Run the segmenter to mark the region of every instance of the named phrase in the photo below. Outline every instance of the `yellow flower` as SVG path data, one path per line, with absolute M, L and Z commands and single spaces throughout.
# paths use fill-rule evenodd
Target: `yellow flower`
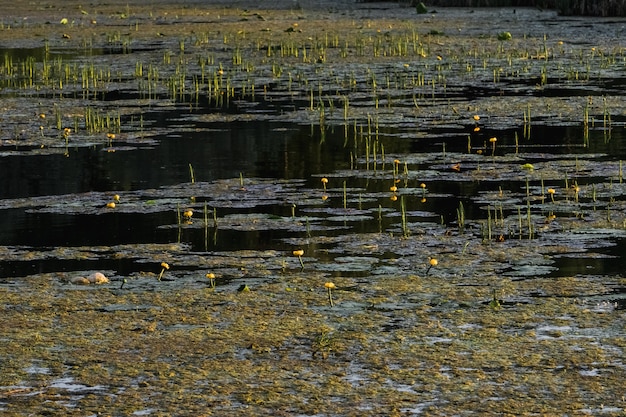
M 114 202 L 108 202 L 106 205 L 107 208 L 114 208 L 116 207 L 116 203 Z
M 211 287 L 214 288 L 215 288 L 215 279 L 216 277 L 214 273 L 208 273 L 205 275 L 207 279 L 209 279 Z
M 474 115 L 473 118 L 476 122 L 480 120 L 480 116 L 478 115 Z
M 324 285 L 327 290 L 328 294 L 328 298 L 329 304 L 332 308 L 334 305 L 334 304 L 332 296 L 332 290 L 336 288 L 335 284 L 332 282 L 326 282 Z
M 162 281 L 161 280 L 163 276 L 165 271 L 168 270 L 169 270 L 170 266 L 166 262 L 162 262 L 160 265 L 162 268 L 160 273 L 158 277 L 158 281 Z
M 438 265 L 438 260 L 435 258 L 430 258 L 429 256 L 429 265 L 426 271 L 426 274 L 427 276 L 431 268 Z
M 396 192 L 398 189 L 398 187 L 394 185 L 395 186 L 391 186 L 390 189 L 391 192 Z
M 293 255 L 298 257 L 302 269 L 304 269 L 304 264 L 302 258 L 302 257 L 304 254 L 304 250 L 300 249 L 299 250 L 295 250 L 293 251 Z

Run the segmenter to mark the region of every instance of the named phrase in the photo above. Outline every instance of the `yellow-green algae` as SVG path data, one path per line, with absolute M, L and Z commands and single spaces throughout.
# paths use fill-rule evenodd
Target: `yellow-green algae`
M 433 253 L 413 253 L 414 274 L 334 278 L 336 308 L 329 308 L 323 286 L 326 277 L 314 270 L 271 271 L 267 259 L 274 254 L 234 253 L 222 260 L 186 254 L 180 246 L 117 249 L 124 256 L 154 259 L 156 252 L 169 253 L 161 261 L 206 267 L 246 268 L 247 276 L 257 278 L 248 293 L 238 293 L 228 285 L 214 289 L 199 284 L 176 287 L 155 284 L 157 274 L 148 272 L 132 277 L 132 289 L 119 289 L 119 282 L 87 289 L 69 284 L 71 273 L 37 274 L 0 287 L 2 330 L 0 339 L 0 410 L 6 415 L 129 415 L 138 411 L 155 415 L 560 415 L 621 415 L 625 411 L 624 311 L 590 297 L 611 290 L 603 280 L 576 277 L 517 279 L 494 272 L 504 263 L 573 250 L 568 245 L 532 248 L 532 241 L 504 246 L 473 241 L 466 249 L 460 236 L 413 236 L 409 239 L 392 238 L 409 250 L 427 242 L 441 262 L 427 277 L 423 273 L 424 259 Z M 82 9 L 76 1 L 32 11 L 25 1 L 16 1 L 6 10 L 18 16 L 33 12 L 28 23 L 5 20 L 0 35 L 2 41 L 66 39 L 78 47 L 113 35 L 141 41 L 198 34 L 194 41 L 202 48 L 204 36 L 236 41 L 256 53 L 251 65 L 268 65 L 267 44 L 324 45 L 329 16 L 319 11 L 257 11 L 244 11 L 222 3 L 213 9 L 176 8 L 159 1 L 146 6 L 126 1 Z M 618 45 L 597 45 L 606 52 L 599 53 L 550 40 L 548 56 L 541 56 L 544 39 L 515 37 L 506 53 L 495 39 L 464 36 L 470 18 L 444 22 L 430 17 L 417 27 L 422 34 L 418 46 L 427 61 L 422 68 L 434 67 L 439 56 L 455 65 L 484 63 L 487 70 L 531 73 L 565 50 L 588 66 L 601 70 L 623 60 L 623 50 Z M 344 17 L 335 15 L 329 37 L 369 46 L 385 41 L 380 57 L 370 53 L 343 58 L 340 47 L 324 48 L 306 64 L 321 64 L 317 70 L 333 73 L 332 63 L 365 65 L 388 61 L 402 66 L 409 58 L 395 47 L 417 30 L 412 19 L 354 15 Z M 379 109 L 381 119 L 393 113 L 413 117 L 418 112 L 431 126 L 470 118 L 474 113 L 491 114 L 494 124 L 520 124 L 522 109 L 570 120 L 582 116 L 581 100 L 527 97 L 505 101 L 492 97 L 461 106 L 434 101 L 432 107 Z M 91 256 L 95 248 L 61 248 L 46 254 L 23 250 L 23 261 L 57 254 L 63 257 Z M 175 20 L 203 15 L 209 22 L 161 25 L 154 17 Z M 82 105 L 62 103 L 65 120 L 85 110 Z M 611 115 L 622 112 L 621 97 L 606 97 Z M 29 136 L 34 143 L 50 147 L 59 137 Z M 372 106 L 350 107 L 350 116 L 363 118 Z M 495 311 L 489 305 L 494 287 L 504 306 Z M 38 133 L 39 119 L 32 117 L 21 125 Z M 65 378 L 84 388 L 73 391 L 56 382 Z M 20 105 L 8 100 L 2 104 L 6 113 L 16 110 Z M 302 58 L 288 57 L 283 62 L 296 66 Z M 516 68 L 499 68 L 508 59 L 515 61 Z M 54 24 L 64 18 L 78 23 L 66 26 Z M 207 115 L 207 119 L 227 120 L 233 116 Z M 624 277 L 612 277 L 618 286 L 625 286 Z M 445 37 L 436 35 L 443 27 L 450 27 Z M 445 73 L 451 66 L 444 63 L 436 72 Z M 449 36 L 459 30 L 464 38 Z M 592 110 L 602 112 L 597 100 Z M 586 227 L 605 226 L 598 221 Z M 540 289 L 541 297 L 529 296 Z
M 432 415 L 500 413 L 515 415 L 550 413 L 584 414 L 583 408 L 623 407 L 623 313 L 612 309 L 595 309 L 568 296 L 596 291 L 574 277 L 558 279 L 534 279 L 531 286 L 543 288 L 546 296 L 529 303 L 508 303 L 496 312 L 488 306 L 489 286 L 464 286 L 436 276 L 392 276 L 373 279 L 369 284 L 342 277 L 335 308 L 328 308 L 320 276 L 300 272 L 256 285 L 250 293 L 207 288 L 146 291 L 122 291 L 111 285 L 85 290 L 61 282 L 58 276 L 44 274 L 32 277 L 23 285 L 1 288 L 4 333 L 1 346 L 3 358 L 0 380 L 3 408 L 11 415 L 21 415 L 21 409 L 78 416 L 88 411 L 120 416 L 144 409 L 154 409 L 156 415 L 180 412 L 223 415 L 269 414 L 274 410 L 301 414 L 368 415 L 401 413 L 417 407 Z M 86 395 L 74 396 L 50 384 L 62 376 L 88 387 L 99 387 Z M 389 303 L 400 303 L 405 298 L 424 297 L 410 308 L 389 310 Z M 525 280 L 505 283 L 507 298 L 529 285 Z M 425 299 L 433 295 L 452 304 L 442 307 Z M 349 302 L 366 302 L 368 308 L 348 310 Z M 341 285 L 361 287 L 356 291 L 341 291 Z M 34 366 L 46 372 L 28 371 Z M 491 281 L 503 282 L 495 275 Z

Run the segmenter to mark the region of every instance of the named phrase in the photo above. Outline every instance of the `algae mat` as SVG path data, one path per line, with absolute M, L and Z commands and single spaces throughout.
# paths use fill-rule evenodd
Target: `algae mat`
M 0 65 L 2 165 L 0 296 L 0 410 L 7 415 L 281 415 L 296 416 L 430 415 L 624 415 L 624 259 L 626 211 L 621 160 L 626 158 L 624 127 L 624 46 L 613 41 L 623 28 L 620 20 L 560 18 L 554 12 L 525 9 L 442 9 L 420 16 L 396 3 L 187 1 L 172 6 L 163 1 L 43 4 L 16 1 L 4 7 L 0 35 L 4 65 Z M 97 271 L 107 275 L 109 283 L 77 285 Z

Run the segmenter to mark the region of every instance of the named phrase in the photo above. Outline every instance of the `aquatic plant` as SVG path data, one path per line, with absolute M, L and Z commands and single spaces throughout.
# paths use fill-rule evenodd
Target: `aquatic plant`
M 330 332 L 325 330 L 316 338 L 312 345 L 312 349 L 313 351 L 312 356 L 315 357 L 319 352 L 323 359 L 327 359 L 331 351 L 335 350 L 335 342 Z
M 163 262 L 159 265 L 161 266 L 161 270 L 158 276 L 158 281 L 162 281 L 161 280 L 166 270 L 169 270 L 170 268 L 169 264 L 165 262 Z
M 329 304 L 332 308 L 334 305 L 334 303 L 332 295 L 332 290 L 336 288 L 336 285 L 332 282 L 326 282 L 324 285 L 327 290 Z
M 426 271 L 425 275 L 428 275 L 430 270 L 434 267 L 438 265 L 438 260 L 435 258 L 429 257 L 428 262 L 428 267 Z
M 215 282 L 216 276 L 214 273 L 210 272 L 211 273 L 207 273 L 205 276 L 209 281 L 211 288 L 215 288 Z
M 406 210 L 406 206 L 404 196 L 402 196 L 400 206 L 401 204 L 401 223 L 402 227 L 403 235 L 404 238 L 408 238 L 410 234 L 409 227 L 408 229 L 408 224 Z
M 492 298 L 492 299 L 489 303 L 489 307 L 494 310 L 499 310 L 501 307 L 501 302 L 498 300 L 497 295 L 496 289 L 493 289 Z
M 498 32 L 497 38 L 498 40 L 503 41 L 508 41 L 512 39 L 512 36 L 510 32 L 504 31 L 499 33 Z
M 465 212 L 464 207 L 462 201 L 459 201 L 459 205 L 457 209 L 457 222 L 459 229 L 460 233 L 463 233 L 465 226 Z
M 299 250 L 295 250 L 291 253 L 298 258 L 302 269 L 304 269 L 304 265 L 303 262 L 302 257 L 304 254 L 304 250 L 302 249 L 297 249 Z
M 496 137 L 491 137 L 489 140 L 492 146 L 492 156 L 495 156 L 495 152 L 497 139 Z
M 420 2 L 415 5 L 417 14 L 424 14 L 428 13 L 428 10 L 426 6 L 423 2 Z
M 321 182 L 323 185 L 324 192 L 328 191 L 327 190 L 327 188 L 328 178 L 324 177 L 322 179 L 321 177 Z
M 581 189 L 580 186 L 576 183 L 572 186 L 572 190 L 574 194 L 574 199 L 577 204 L 579 201 L 579 194 Z
M 191 163 L 189 163 L 188 166 L 189 167 L 190 179 L 191 183 L 194 184 L 195 182 L 195 178 L 194 171 L 193 167 Z

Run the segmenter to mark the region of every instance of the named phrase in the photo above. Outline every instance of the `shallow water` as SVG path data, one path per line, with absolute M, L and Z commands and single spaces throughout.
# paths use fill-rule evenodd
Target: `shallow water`
M 419 158 L 410 168 L 415 180 L 428 181 L 428 200 L 422 204 L 420 189 L 407 193 L 409 211 L 415 220 L 437 223 L 442 220 L 452 228 L 457 219 L 458 202 L 462 200 L 468 221 L 485 218 L 483 199 L 479 197 L 500 190 L 522 191 L 525 186 L 524 177 L 492 181 L 488 176 L 479 181 L 448 174 L 449 166 L 465 156 L 459 154 L 467 145 L 462 133 L 435 132 L 432 139 L 411 137 L 411 133 L 403 129 L 386 129 L 379 133 L 379 140 L 387 145 L 386 168 L 379 161 L 377 170 L 355 169 L 349 168 L 349 150 L 345 148 L 343 128 L 329 129 L 322 144 L 317 126 L 288 125 L 284 122 L 253 121 L 244 123 L 215 123 L 185 131 L 176 130 L 151 138 L 150 146 L 138 146 L 114 152 L 106 152 L 106 146 L 98 145 L 72 148 L 69 159 L 57 154 L 35 156 L 28 153 L 5 154 L 0 170 L 3 178 L 7 178 L 2 193 L 7 204 L 3 207 L 1 244 L 26 246 L 34 250 L 53 247 L 76 246 L 165 243 L 177 240 L 178 231 L 176 227 L 162 228 L 177 221 L 171 206 L 153 212 L 108 210 L 96 207 L 92 213 L 81 213 L 81 200 L 93 198 L 93 204 L 103 206 L 114 193 L 122 194 L 121 209 L 128 198 L 149 199 L 135 194 L 161 187 L 190 187 L 189 163 L 193 167 L 195 180 L 205 182 L 242 177 L 288 180 L 306 180 L 300 186 L 320 189 L 319 178 L 323 175 L 333 176 L 332 198 L 323 205 L 326 209 L 296 208 L 300 218 L 305 217 L 313 223 L 323 223 L 341 226 L 330 234 L 370 233 L 379 231 L 376 212 L 379 205 L 389 210 L 386 228 L 399 223 L 398 214 L 388 200 L 390 193 L 386 191 L 393 158 Z M 523 141 L 515 156 L 521 162 L 539 164 L 545 161 L 558 161 L 576 157 L 581 165 L 589 155 L 600 164 L 626 156 L 621 131 L 612 134 L 610 143 L 605 143 L 601 132 L 591 132 L 588 148 L 581 145 L 582 127 L 533 127 L 532 140 Z M 294 195 L 242 204 L 237 193 L 217 203 L 213 195 L 196 196 L 196 203 L 177 199 L 177 203 L 202 209 L 203 200 L 222 217 L 232 218 L 234 214 L 290 217 L 293 204 L 300 205 Z M 272 229 L 271 222 L 261 234 L 252 228 L 244 226 L 235 231 L 223 226 L 219 232 L 220 238 L 208 246 L 212 251 L 287 249 L 281 239 L 301 235 L 302 228 L 291 230 Z M 615 246 L 603 249 L 604 256 L 585 258 L 561 257 L 552 275 L 573 275 L 601 271 L 618 274 L 625 266 L 621 250 L 622 240 L 616 235 Z M 4 277 L 28 275 L 27 271 L 70 271 L 78 267 L 76 261 L 48 259 L 36 262 L 5 261 L 1 269 Z M 348 175 L 352 211 L 343 219 L 337 216 L 342 206 L 341 190 L 342 172 Z M 498 135 L 498 151 L 507 156 L 514 153 L 514 131 L 484 133 Z M 202 251 L 204 247 L 204 227 L 195 227 L 185 231 L 183 240 L 191 244 L 193 250 Z M 39 197 L 41 206 L 51 205 L 50 210 L 25 209 L 19 203 L 30 197 Z M 486 171 L 495 163 L 486 158 L 472 161 L 471 169 L 482 163 Z M 136 271 L 126 261 L 123 266 L 116 262 L 120 276 Z M 588 182 L 587 173 L 578 176 L 569 170 L 570 181 Z M 436 155 L 444 143 L 449 156 Z M 419 161 L 420 148 L 432 156 Z M 357 205 L 365 217 L 359 218 L 354 210 Z M 81 195 L 75 206 L 70 205 L 76 195 Z M 155 195 L 168 195 L 163 191 L 154 191 Z M 90 261 L 83 261 L 85 269 L 89 269 Z M 175 120 L 175 114 L 169 114 L 170 120 Z M 12 209 L 10 201 L 19 206 Z
M 0 410 L 18 406 L 37 391 L 62 411 L 80 406 L 93 412 L 101 391 L 119 415 L 172 412 L 171 383 L 195 398 L 189 409 L 202 410 L 209 398 L 216 411 L 245 412 L 254 406 L 260 415 L 280 408 L 290 415 L 411 414 L 451 415 L 481 415 L 487 405 L 499 413 L 618 413 L 626 407 L 618 395 L 624 373 L 622 327 L 625 305 L 626 188 L 621 171 L 626 149 L 623 79 L 625 49 L 610 42 L 609 34 L 621 32 L 624 21 L 602 21 L 598 30 L 579 19 L 558 18 L 551 12 L 453 9 L 407 21 L 405 9 L 389 5 L 363 5 L 320 14 L 344 24 L 326 28 L 305 11 L 273 14 L 224 8 L 163 14 L 141 13 L 129 24 L 124 8 L 100 15 L 95 33 L 87 24 L 32 23 L 39 30 L 54 29 L 44 48 L 27 39 L 1 50 L 0 93 L 3 104 L 0 158 L 0 283 L 9 330 L 0 340 L 10 346 Z M 112 281 L 102 286 L 77 286 L 71 280 L 102 270 Z M 512 42 L 498 42 L 494 36 L 505 29 L 514 33 Z M 20 341 L 28 336 L 34 347 L 22 353 Z M 133 34 L 133 22 L 150 30 Z M 215 289 L 207 278 L 208 271 L 217 275 Z M 338 285 L 332 293 L 323 285 L 331 280 Z

